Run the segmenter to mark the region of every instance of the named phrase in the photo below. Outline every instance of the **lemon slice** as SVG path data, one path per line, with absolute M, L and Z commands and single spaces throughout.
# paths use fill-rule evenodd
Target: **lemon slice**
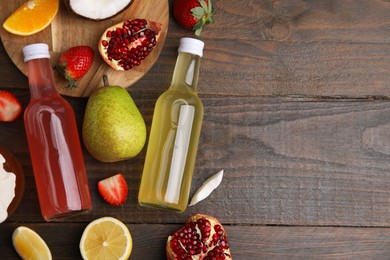
M 47 245 L 43 239 L 34 231 L 24 226 L 20 226 L 14 230 L 12 237 L 12 241 L 15 249 L 21 258 L 25 259 L 34 260 L 51 260 L 52 256 L 50 251 Z
M 85 229 L 82 235 L 80 243 L 80 251 L 83 259 L 92 259 L 96 260 L 103 259 L 128 259 L 132 250 L 132 238 L 128 229 L 124 223 L 117 219 L 112 217 L 102 217 L 91 222 Z
M 3 24 L 3 28 L 9 32 L 13 34 L 24 36 L 31 35 L 40 31 L 41 31 L 51 24 L 59 9 L 59 0 L 30 0 L 22 5 L 7 18 Z

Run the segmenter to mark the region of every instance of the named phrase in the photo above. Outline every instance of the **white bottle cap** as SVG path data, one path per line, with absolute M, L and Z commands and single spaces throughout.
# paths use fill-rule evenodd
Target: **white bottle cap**
M 45 58 L 50 58 L 49 49 L 48 50 L 48 45 L 43 43 L 38 43 L 34 44 L 28 45 L 23 48 L 24 57 L 24 61 L 26 62 L 32 59 Z
M 180 39 L 180 45 L 178 49 L 178 52 L 185 52 L 200 56 L 201 58 L 203 55 L 204 42 L 201 41 L 193 38 L 185 37 Z

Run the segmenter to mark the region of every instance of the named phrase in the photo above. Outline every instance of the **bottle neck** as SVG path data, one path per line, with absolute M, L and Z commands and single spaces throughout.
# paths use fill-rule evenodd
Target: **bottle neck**
M 193 91 L 197 93 L 198 75 L 199 77 L 200 60 L 201 58 L 197 55 L 192 54 L 183 52 L 179 52 L 175 67 L 171 84 L 170 89 L 177 89 L 188 88 Z
M 31 94 L 32 99 L 50 95 L 58 93 L 55 87 L 55 83 L 53 71 L 51 67 L 50 60 L 47 58 L 41 58 L 37 59 L 32 59 L 27 62 L 29 86 Z

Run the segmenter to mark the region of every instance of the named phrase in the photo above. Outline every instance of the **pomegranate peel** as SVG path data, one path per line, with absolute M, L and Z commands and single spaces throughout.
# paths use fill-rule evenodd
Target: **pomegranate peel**
M 152 51 L 157 44 L 159 39 L 162 23 L 142 19 L 134 19 L 123 21 L 106 29 L 99 40 L 98 47 L 99 52 L 103 60 L 115 70 L 129 70 L 136 66 L 140 65 L 141 61 L 145 59 Z
M 221 223 L 216 218 L 202 214 L 197 214 L 190 217 L 182 228 L 175 232 L 167 238 L 166 249 L 167 259 L 171 260 L 182 259 L 189 259 L 187 260 L 196 259 L 203 260 L 214 259 L 232 259 L 230 251 L 230 247 L 226 237 L 226 232 Z
M 222 181 L 224 171 L 222 169 L 221 171 L 208 178 L 202 185 L 195 193 L 192 198 L 190 203 L 189 206 L 192 206 L 203 200 L 209 196 L 212 192 L 214 190 L 219 186 Z

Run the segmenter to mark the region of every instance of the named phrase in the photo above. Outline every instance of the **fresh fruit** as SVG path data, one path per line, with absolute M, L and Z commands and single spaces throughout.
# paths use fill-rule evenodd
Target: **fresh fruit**
M 71 88 L 76 87 L 75 82 L 83 77 L 87 73 L 91 66 L 93 62 L 94 56 L 94 52 L 92 48 L 88 46 L 77 46 L 70 48 L 62 53 L 57 63 L 56 69 L 60 74 L 64 76 L 68 83 L 67 87 Z
M 114 259 L 123 260 L 129 258 L 132 250 L 132 237 L 126 225 L 116 218 L 110 217 L 103 217 L 98 219 L 97 219 L 88 224 L 83 233 L 79 245 L 81 254 L 83 259 L 91 259 L 95 260 Z
M 3 24 L 3 28 L 9 32 L 13 34 L 24 36 L 31 35 L 41 31 L 50 25 L 50 24 L 55 17 L 59 9 L 59 0 L 30 0 L 22 5 L 7 18 Z
M 124 204 L 126 200 L 128 192 L 128 186 L 125 179 L 122 174 L 117 174 L 113 176 L 102 180 L 98 182 L 98 190 L 100 194 L 106 202 L 110 204 L 115 206 L 119 206 Z
M 22 110 L 22 106 L 18 100 L 13 94 L 9 92 L 4 90 L 0 90 L 0 121 L 10 122 L 15 120 L 20 114 Z
M 226 233 L 221 223 L 215 218 L 207 215 L 197 214 L 188 219 L 185 226 L 168 237 L 166 247 L 167 259 L 171 260 L 182 259 L 232 259 L 228 242 L 227 243 Z
M 108 86 L 108 82 L 105 80 L 105 86 L 100 88 L 93 92 L 88 101 L 85 112 L 82 130 L 82 135 L 84 143 L 87 149 L 95 159 L 105 162 L 114 162 L 129 159 L 134 157 L 140 153 L 144 146 L 146 141 L 146 126 L 143 118 L 136 105 L 127 90 L 117 86 Z
M 98 48 L 101 56 L 106 63 L 116 70 L 129 70 L 136 66 L 140 65 L 141 61 L 145 59 L 152 51 L 158 42 L 161 29 L 161 23 L 150 21 L 143 19 L 135 19 L 133 20 L 127 20 L 117 24 L 109 28 L 104 32 L 99 41 Z
M 36 232 L 29 228 L 24 226 L 20 226 L 14 230 L 12 237 L 13 244 L 16 251 L 22 259 L 41 260 L 47 260 L 52 259 L 51 253 L 46 243 Z
M 114 0 L 116 1 L 108 0 L 98 0 L 100 1 L 92 0 L 66 0 L 65 3 L 70 10 L 75 14 L 85 18 L 97 21 L 107 19 L 117 15 L 125 10 L 132 4 L 133 0 Z
M 177 22 L 181 24 L 184 28 L 195 31 L 195 33 L 198 37 L 200 35 L 205 25 L 209 24 L 214 22 L 213 13 L 214 15 L 214 10 L 212 4 L 212 0 L 175 0 L 173 6 L 173 13 L 175 18 Z

